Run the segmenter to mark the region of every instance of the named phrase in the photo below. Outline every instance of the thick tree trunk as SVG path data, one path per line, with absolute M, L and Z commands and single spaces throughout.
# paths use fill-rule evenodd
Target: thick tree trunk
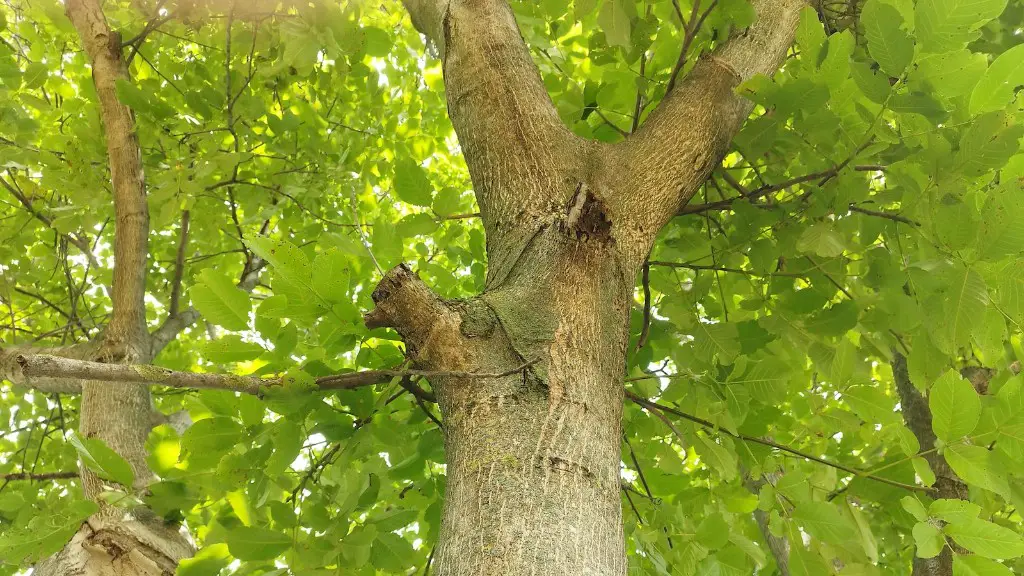
M 519 32 L 512 10 L 504 0 L 403 0 L 415 26 L 437 46 L 442 57 L 449 112 L 470 171 L 487 238 L 488 266 L 486 291 L 474 300 L 442 302 L 404 266 L 391 270 L 374 293 L 377 308 L 365 318 L 370 326 L 393 326 L 405 339 L 411 358 L 424 369 L 501 372 L 536 360 L 525 372 L 500 380 L 435 379 L 433 383 L 446 421 L 447 491 L 434 567 L 440 576 L 526 574 L 620 576 L 627 568 L 621 517 L 620 474 L 621 417 L 629 315 L 635 278 L 661 227 L 687 202 L 721 158 L 752 105 L 733 91 L 739 83 L 759 73 L 772 74 L 792 41 L 802 2 L 798 0 L 756 0 L 759 21 L 698 62 L 633 137 L 613 146 L 576 138 L 560 121 Z
M 436 574 L 624 574 L 626 570 L 619 490 L 622 390 L 627 334 L 626 330 L 633 274 L 610 265 L 600 240 L 578 241 L 552 229 L 533 258 L 545 259 L 558 244 L 563 251 L 557 259 L 559 267 L 546 266 L 547 274 L 521 278 L 469 302 L 443 302 L 433 296 L 406 267 L 393 269 L 375 293 L 378 309 L 367 318 L 372 323 L 396 326 L 421 366 L 497 373 L 539 359 L 532 367 L 500 380 L 437 379 L 433 382 L 445 420 L 448 480 L 441 533 L 433 566 Z

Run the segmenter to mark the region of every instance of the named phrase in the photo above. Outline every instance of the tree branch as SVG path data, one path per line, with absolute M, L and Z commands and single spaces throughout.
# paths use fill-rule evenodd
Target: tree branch
M 40 481 L 77 478 L 79 474 L 77 471 L 68 471 L 64 472 L 36 473 L 25 473 L 27 472 L 16 473 L 0 474 L 0 478 L 6 482 L 22 480 L 36 481 Z
M 68 377 L 53 378 L 47 377 L 28 377 L 24 375 L 17 360 L 21 355 L 43 352 L 48 355 L 79 359 L 93 358 L 98 348 L 98 340 L 63 347 L 39 348 L 20 346 L 0 348 L 0 380 L 8 380 L 19 386 L 27 387 L 44 393 L 77 394 L 81 393 L 82 387 L 80 380 Z
M 8 172 L 11 177 L 11 183 L 0 176 L 0 184 L 12 194 L 32 216 L 50 228 L 53 228 L 52 219 L 35 209 L 31 201 L 17 186 L 12 174 L 9 169 Z M 69 234 L 58 232 L 62 236 L 66 237 L 70 243 L 76 247 L 90 262 L 93 267 L 100 267 L 88 241 L 84 238 L 76 234 Z
M 415 26 L 439 47 L 442 54 L 448 109 L 469 170 L 488 239 L 489 255 L 488 284 L 504 277 L 535 230 L 541 225 L 540 218 L 549 214 L 552 199 L 564 204 L 574 192 L 577 183 L 568 180 L 568 174 L 578 173 L 585 143 L 566 128 L 559 117 L 521 35 L 511 9 L 505 0 L 403 0 Z
M 846 472 L 855 476 L 866 478 L 908 490 L 915 491 L 934 492 L 933 488 L 902 483 L 882 477 L 854 468 L 833 462 L 763 438 L 734 433 L 711 422 L 680 411 L 672 407 L 650 401 L 626 389 L 625 394 L 627 398 L 645 408 L 654 411 L 661 411 L 688 420 L 705 428 L 747 442 L 755 443 L 778 450 Z
M 181 290 L 181 285 L 184 271 L 185 257 L 187 247 L 190 222 L 190 211 L 185 209 L 182 213 L 179 234 L 179 238 L 176 255 L 175 269 L 172 283 L 168 316 L 173 317 L 178 315 Z
M 649 243 L 657 232 L 692 196 L 724 156 L 733 137 L 747 117 L 753 106 L 752 102 L 735 92 L 736 86 L 757 74 L 773 74 L 782 61 L 793 39 L 800 11 L 804 4 L 803 0 L 754 0 L 758 20 L 747 29 L 738 31 L 712 54 L 701 58 L 685 78 L 668 94 L 635 135 L 622 144 L 620 161 L 615 169 L 628 169 L 635 186 L 630 195 L 629 212 L 635 214 L 628 223 L 644 230 Z
M 134 383 L 165 386 L 173 388 L 225 390 L 261 396 L 269 389 L 288 385 L 284 378 L 264 378 L 223 374 L 176 371 L 151 365 L 108 364 L 41 354 L 18 354 L 15 359 L 22 375 L 28 377 L 68 378 L 101 382 Z M 430 371 L 410 369 L 393 369 L 373 370 L 345 373 L 321 377 L 316 380 L 317 390 L 324 391 L 354 389 L 389 382 L 396 377 L 454 378 L 471 380 L 498 379 L 522 372 L 537 363 L 536 359 L 501 373 L 486 373 L 451 371 Z M 414 395 L 425 401 L 435 401 L 433 395 L 419 388 Z

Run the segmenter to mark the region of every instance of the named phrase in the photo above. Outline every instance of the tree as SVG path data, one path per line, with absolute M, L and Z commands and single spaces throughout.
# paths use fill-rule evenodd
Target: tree
M 34 564 L 36 574 L 563 574 L 907 574 L 1010 574 L 1023 569 L 1024 359 L 1024 185 L 1021 1 L 874 0 L 807 5 L 797 0 L 505 2 L 501 0 L 409 0 L 379 3 L 15 2 L 0 4 L 0 188 L 0 300 L 7 309 L 0 358 L 0 413 L 10 426 L 0 439 L 0 570 L 10 574 Z

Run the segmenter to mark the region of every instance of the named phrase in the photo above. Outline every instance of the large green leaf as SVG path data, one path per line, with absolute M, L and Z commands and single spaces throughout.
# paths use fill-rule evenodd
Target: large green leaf
M 978 424 L 981 414 L 981 401 L 972 384 L 950 369 L 929 390 L 929 406 L 932 412 L 932 426 L 937 437 L 945 442 L 950 443 L 971 433 Z
M 954 576 L 1012 576 L 1012 572 L 1008 567 L 993 560 L 980 556 L 958 554 L 954 556 L 953 563 L 953 572 Z
M 922 0 L 916 3 L 915 18 L 917 36 L 925 50 L 932 52 L 944 52 L 960 48 L 976 36 L 975 31 L 1000 14 L 1007 4 L 1007 0 Z
M 394 169 L 394 190 L 399 199 L 408 203 L 421 206 L 430 206 L 432 199 L 432 187 L 423 168 L 418 164 L 407 158 L 396 162 Z
M 1006 477 L 1006 471 L 1000 468 L 989 450 L 983 447 L 961 444 L 948 447 L 944 454 L 946 460 L 955 473 L 965 482 L 994 492 L 1008 499 L 1010 495 L 1010 489 Z
M 961 522 L 948 524 L 944 530 L 956 543 L 970 551 L 987 558 L 1000 559 L 1015 558 L 1024 554 L 1024 540 L 1019 533 L 999 525 L 980 519 L 966 519 Z
M 82 438 L 72 431 L 67 438 L 75 449 L 85 466 L 103 478 L 117 482 L 130 491 L 133 487 L 135 476 L 131 465 L 121 456 L 100 439 L 95 437 Z
M 869 52 L 884 72 L 893 77 L 899 77 L 905 70 L 913 58 L 914 50 L 914 43 L 907 33 L 902 30 L 903 18 L 894 7 L 879 0 L 868 0 L 863 7 L 861 15 L 861 22 L 864 27 Z
M 227 532 L 225 540 L 232 555 L 236 558 L 243 560 L 270 560 L 280 555 L 292 545 L 292 538 L 287 534 L 266 528 L 245 526 L 239 526 Z
M 193 286 L 190 292 L 192 302 L 196 309 L 200 311 L 207 320 L 231 330 L 245 330 L 248 326 L 251 304 L 248 294 L 241 290 L 226 276 L 222 273 L 213 269 L 207 268 L 202 271 L 199 276 L 199 283 Z
M 1003 53 L 993 61 L 972 92 L 970 103 L 970 110 L 972 114 L 978 114 L 1003 108 L 1013 97 L 1018 87 L 1024 83 L 1024 45 L 1017 45 Z

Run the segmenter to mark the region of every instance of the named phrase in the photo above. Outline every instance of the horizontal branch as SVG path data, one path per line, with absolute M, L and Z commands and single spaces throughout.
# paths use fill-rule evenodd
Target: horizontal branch
M 78 478 L 79 474 L 77 471 L 67 471 L 63 472 L 37 473 L 16 473 L 0 474 L 0 478 L 6 482 L 22 480 L 37 481 L 41 481 L 63 479 L 71 479 Z
M 134 365 L 110 364 L 39 354 L 18 356 L 16 360 L 25 377 L 70 378 L 84 380 L 123 383 L 140 383 L 165 386 L 175 388 L 224 390 L 261 396 L 269 389 L 282 386 L 286 383 L 282 377 L 268 378 L 224 374 L 177 371 L 151 365 Z M 488 373 L 386 369 L 361 371 L 327 376 L 316 379 L 316 386 L 321 391 L 354 389 L 388 382 L 397 377 L 411 376 L 465 379 L 492 379 L 505 377 L 524 371 L 538 361 L 534 360 L 503 373 Z M 433 401 L 433 396 L 424 392 L 428 397 L 422 399 Z
M 846 472 L 855 476 L 869 479 L 908 490 L 915 491 L 934 492 L 933 488 L 903 483 L 872 474 L 866 471 L 836 463 L 766 439 L 732 432 L 711 422 L 678 410 L 672 407 L 650 401 L 627 390 L 625 394 L 628 399 L 654 413 L 661 412 L 667 413 L 692 422 L 710 430 L 747 442 L 755 443 L 778 450 Z

